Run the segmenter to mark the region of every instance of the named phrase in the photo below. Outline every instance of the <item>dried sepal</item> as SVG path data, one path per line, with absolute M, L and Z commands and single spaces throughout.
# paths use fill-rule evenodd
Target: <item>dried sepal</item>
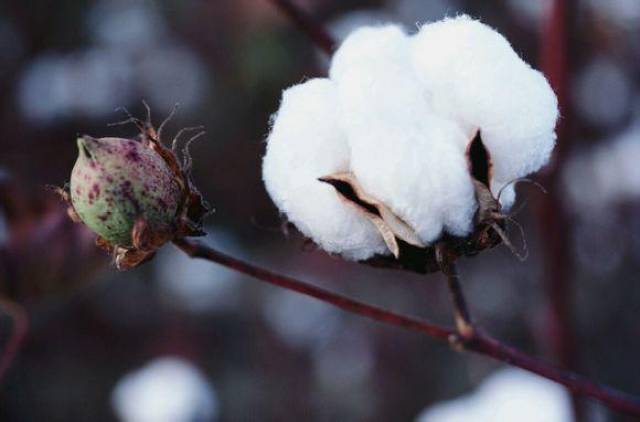
M 83 221 L 77 213 L 75 209 L 71 204 L 71 196 L 69 190 L 69 184 L 65 184 L 65 187 L 51 186 L 47 186 L 48 190 L 49 189 L 59 196 L 61 200 L 65 202 L 69 205 L 66 210 L 67 216 L 75 223 L 80 223 Z
M 440 270 L 435 247 L 426 245 L 419 239 L 414 230 L 397 216 L 383 203 L 364 191 L 354 174 L 347 172 L 340 172 L 323 177 L 318 180 L 332 185 L 341 199 L 364 215 L 377 229 L 393 257 L 378 255 L 363 262 L 372 266 L 408 270 L 420 273 L 436 272 Z M 437 242 L 440 248 L 446 249 L 452 260 L 462 256 L 473 256 L 486 249 L 492 248 L 502 242 L 520 259 L 526 259 L 526 245 L 523 253 L 518 252 L 506 234 L 505 227 L 507 221 L 515 222 L 511 217 L 503 212 L 499 199 L 494 196 L 489 187 L 492 175 L 492 167 L 491 158 L 482 141 L 479 130 L 468 143 L 467 152 L 468 165 L 475 193 L 475 198 L 478 205 L 474 220 L 474 230 L 467 237 L 457 237 L 444 233 Z
M 369 195 L 364 190 L 353 173 L 347 172 L 341 172 L 319 178 L 320 181 L 327 183 L 333 186 L 341 199 L 356 209 L 372 222 L 382 237 L 389 250 L 396 259 L 400 254 L 400 249 L 397 238 L 411 245 L 418 247 L 425 247 L 416 234 L 410 227 L 390 210 L 385 204 Z

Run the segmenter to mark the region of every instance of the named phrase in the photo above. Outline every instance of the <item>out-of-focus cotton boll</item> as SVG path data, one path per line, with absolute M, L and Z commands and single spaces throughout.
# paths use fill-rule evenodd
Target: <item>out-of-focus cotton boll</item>
M 611 22 L 617 25 L 622 29 L 635 30 L 640 20 L 640 3 L 636 0 L 588 0 L 589 5 L 597 15 L 608 18 Z
M 601 56 L 591 61 L 579 72 L 575 81 L 573 100 L 575 106 L 580 115 L 590 123 L 602 127 L 614 127 L 619 125 L 628 114 L 633 94 L 633 81 L 622 65 L 609 57 Z
M 263 302 L 263 312 L 268 325 L 281 340 L 289 347 L 300 349 L 315 350 L 326 344 L 335 334 L 342 324 L 340 312 L 336 308 L 321 302 L 283 290 L 278 290 L 269 296 L 267 300 Z
M 378 253 L 385 253 L 386 248 L 382 238 L 371 223 L 354 208 L 343 202 L 330 185 L 320 182 L 317 178 L 338 172 L 348 171 L 350 154 L 343 132 L 339 125 L 335 84 L 328 79 L 314 79 L 284 91 L 280 108 L 275 118 L 263 163 L 263 178 L 268 192 L 280 210 L 305 235 L 311 238 L 326 251 L 341 254 L 347 258 L 357 260 L 366 259 Z
M 425 410 L 416 418 L 416 422 L 464 422 L 468 421 L 485 422 L 509 422 L 513 421 L 530 422 L 568 422 L 572 420 L 570 400 L 566 390 L 553 382 L 519 369 L 505 369 L 494 374 L 484 381 L 476 392 L 453 400 L 437 404 Z
M 77 114 L 91 117 L 95 117 L 112 112 L 118 104 L 126 104 L 129 100 L 129 89 L 132 78 L 132 68 L 119 52 L 96 48 L 92 48 L 70 55 L 43 54 L 30 63 L 18 86 L 18 101 L 22 112 L 28 120 L 36 123 L 47 124 L 59 118 L 66 118 Z
M 189 362 L 182 359 L 170 357 L 156 359 L 142 368 L 123 377 L 117 384 L 111 397 L 114 410 L 123 422 L 178 422 L 211 421 L 217 420 L 219 409 L 219 402 L 215 391 L 200 371 Z
M 203 62 L 192 50 L 181 44 L 169 45 L 164 44 L 161 48 L 157 48 L 142 52 L 136 71 L 140 88 L 146 98 L 159 109 L 166 111 L 170 110 L 178 101 L 182 108 L 192 108 L 201 104 L 210 90 L 209 82 Z
M 152 45 L 164 36 L 166 29 L 166 24 L 163 18 L 150 2 L 131 2 L 120 0 L 101 0 L 93 5 L 86 20 L 88 31 L 97 42 L 106 46 L 133 52 Z
M 464 153 L 465 136 L 455 124 L 435 115 L 423 93 L 419 88 L 420 84 L 410 63 L 410 40 L 398 26 L 386 26 L 375 28 L 364 28 L 352 33 L 335 54 L 329 75 L 337 82 L 340 117 L 351 151 L 351 169 L 366 191 L 387 205 L 399 217 L 412 227 L 423 242 L 429 243 L 437 239 L 445 227 L 451 234 L 464 235 L 470 231 L 475 208 L 474 193 Z
M 590 214 L 599 210 L 604 210 L 614 204 L 640 198 L 640 168 L 637 164 L 640 160 L 640 119 L 628 129 L 616 138 L 597 147 L 590 151 L 583 151 L 577 154 L 567 162 L 563 175 L 563 184 L 569 201 L 568 205 L 577 212 Z
M 522 60 L 503 36 L 489 27 L 466 16 L 461 16 L 422 26 L 420 32 L 412 39 L 412 53 L 415 67 L 437 112 L 458 122 L 470 137 L 476 129 L 480 129 L 483 141 L 491 156 L 493 167 L 492 191 L 496 194 L 504 183 L 537 170 L 547 162 L 555 142 L 555 126 L 558 115 L 557 100 L 545 77 Z M 509 206 L 505 199 L 503 198 L 503 205 Z

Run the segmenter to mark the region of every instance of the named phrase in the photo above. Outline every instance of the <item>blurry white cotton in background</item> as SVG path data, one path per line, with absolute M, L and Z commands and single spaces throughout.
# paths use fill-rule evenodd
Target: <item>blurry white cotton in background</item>
M 26 66 L 18 86 L 18 104 L 25 117 L 32 122 L 45 123 L 54 119 L 67 110 L 68 106 L 71 88 L 71 82 L 68 76 L 66 64 L 63 56 L 56 54 L 45 54 L 39 56 Z
M 194 259 L 187 256 L 182 252 L 172 247 L 160 249 L 158 258 L 153 261 L 156 281 L 161 294 L 171 306 L 176 306 L 194 312 L 209 312 L 232 311 L 236 309 L 240 299 L 242 278 L 238 273 L 204 260 Z M 205 240 L 209 244 L 222 251 L 239 255 L 240 248 L 233 237 L 219 228 L 207 228 L 208 232 L 215 234 Z
M 596 15 L 606 17 L 614 24 L 623 29 L 637 29 L 638 25 L 640 22 L 640 2 L 637 0 L 588 0 L 589 7 L 593 10 Z
M 606 276 L 617 269 L 626 255 L 627 242 L 625 242 L 629 229 L 618 217 L 615 212 L 607 212 L 601 209 L 602 213 L 592 208 L 592 212 L 587 213 L 577 220 L 572 233 L 573 239 L 573 248 L 577 261 L 577 270 L 585 275 L 600 277 L 602 281 L 607 283 L 611 280 Z
M 548 422 L 571 422 L 572 418 L 570 399 L 566 390 L 553 382 L 519 369 L 508 368 L 498 371 L 487 378 L 474 392 L 456 399 L 435 404 L 426 409 L 417 417 L 416 422 Z
M 141 91 L 141 95 L 156 107 L 165 112 L 171 110 L 175 103 L 179 103 L 182 109 L 189 109 L 201 104 L 204 94 L 208 91 L 206 71 L 200 59 L 189 49 L 182 45 L 177 44 L 169 45 L 163 44 L 149 50 L 141 51 L 141 58 L 136 67 L 136 85 Z
M 33 123 L 48 124 L 58 119 L 84 117 L 97 118 L 114 113 L 114 108 L 127 105 L 139 98 L 147 99 L 154 110 L 166 113 L 177 103 L 188 109 L 201 103 L 207 90 L 207 77 L 203 63 L 186 45 L 168 41 L 165 36 L 166 28 L 163 17 L 149 4 L 141 2 L 103 2 L 96 3 L 87 15 L 86 26 L 95 45 L 66 54 L 43 52 L 26 65 L 18 87 L 18 101 L 22 114 Z
M 373 369 L 375 362 L 371 340 L 364 332 L 359 332 L 355 330 L 346 329 L 341 336 L 337 335 L 323 347 L 314 350 L 314 369 L 315 377 L 324 389 L 343 394 L 352 389 L 361 388 L 361 384 L 365 383 L 369 378 Z
M 269 326 L 284 343 L 293 348 L 304 348 L 312 350 L 325 344 L 342 323 L 340 311 L 328 304 L 294 293 L 284 290 L 273 290 L 263 302 L 263 315 Z
M 129 373 L 119 380 L 114 389 L 111 397 L 112 405 L 117 416 L 124 422 L 198 422 L 213 421 L 217 419 L 219 412 L 219 404 L 217 395 L 213 387 L 196 367 L 188 361 L 181 358 L 165 357 L 153 360 L 142 368 Z
M 633 91 L 631 78 L 622 65 L 606 55 L 595 58 L 580 70 L 574 81 L 573 103 L 581 117 L 591 124 L 603 127 L 611 127 L 620 124 L 628 113 Z
M 96 42 L 114 48 L 129 50 L 138 50 L 153 44 L 165 34 L 165 21 L 154 7 L 152 2 L 133 2 L 120 0 L 116 1 L 111 0 L 98 2 L 91 8 L 86 21 L 88 30 Z
M 151 2 L 103 1 L 93 7 L 88 16 L 88 27 L 96 42 L 127 55 L 135 70 L 134 81 L 135 87 L 141 91 L 139 95 L 149 101 L 154 108 L 165 113 L 178 103 L 186 109 L 199 105 L 207 88 L 207 76 L 202 61 L 185 45 L 168 39 L 165 20 Z
M 371 399 L 376 393 L 372 378 L 374 374 L 375 365 L 374 346 L 371 338 L 366 331 L 357 330 L 345 325 L 325 346 L 313 350 L 313 370 L 317 388 L 315 395 L 317 401 L 323 403 L 324 407 L 320 412 L 325 412 L 326 416 L 317 418 L 323 420 L 334 420 L 338 409 L 344 409 L 353 415 L 353 420 L 376 420 L 377 404 Z
M 93 48 L 78 54 L 70 56 L 67 61 L 69 76 L 73 81 L 72 85 L 73 89 L 69 113 L 84 114 L 94 117 L 113 112 L 116 107 L 132 100 L 129 94 L 131 87 L 131 67 L 122 55 L 109 51 Z
M 23 114 L 31 121 L 46 124 L 56 119 L 77 115 L 87 117 L 94 117 L 113 112 L 114 108 L 128 102 L 130 98 L 127 94 L 130 90 L 131 68 L 121 55 L 99 48 L 93 48 L 66 55 L 54 54 L 44 54 L 38 57 L 29 64 L 20 81 L 18 91 L 18 102 Z
M 620 135 L 599 145 L 591 150 L 582 151 L 570 158 L 564 167 L 563 182 L 568 201 L 568 206 L 578 213 L 592 214 L 622 202 L 637 200 L 640 196 L 640 130 L 640 119 L 638 119 Z

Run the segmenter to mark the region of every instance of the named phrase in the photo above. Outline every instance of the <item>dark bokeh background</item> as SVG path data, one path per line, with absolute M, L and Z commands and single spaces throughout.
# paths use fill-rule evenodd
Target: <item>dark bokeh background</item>
M 364 320 L 295 294 L 264 285 L 214 265 L 189 260 L 167 245 L 152 262 L 127 273 L 116 272 L 85 230 L 67 221 L 63 207 L 43 185 L 65 183 L 76 158 L 75 134 L 134 136 L 135 127 L 106 127 L 124 116 L 113 109 L 122 105 L 142 116 L 141 98 L 149 103 L 158 122 L 179 102 L 182 107 L 170 130 L 204 123 L 208 135 L 193 147 L 196 183 L 217 211 L 208 221 L 209 241 L 221 250 L 290 275 L 394 309 L 447 324 L 451 320 L 446 288 L 440 275 L 420 276 L 369 268 L 309 250 L 296 232 L 284 237 L 280 219 L 261 182 L 260 166 L 270 115 L 277 110 L 281 89 L 326 71 L 327 59 L 266 0 L 32 1 L 4 0 L 0 5 L 0 287 L 4 298 L 21 304 L 31 320 L 26 340 L 0 385 L 0 421 L 112 421 L 128 396 L 141 412 L 162 406 L 162 398 L 148 403 L 122 387 L 126 375 L 165 355 L 185 359 L 169 369 L 172 389 L 158 391 L 155 397 L 172 397 L 194 389 L 188 405 L 203 412 L 189 420 L 412 420 L 430 404 L 466 393 L 500 365 L 485 358 L 451 352 L 444 343 Z M 520 187 L 519 203 L 529 203 L 516 218 L 524 225 L 532 256 L 522 264 L 504 247 L 461 262 L 463 282 L 477 320 L 499 338 L 550 361 L 556 360 L 551 347 L 543 252 L 555 235 L 566 239 L 570 316 L 576 351 L 570 364 L 592 378 L 640 395 L 640 200 L 640 104 L 638 100 L 640 60 L 640 2 L 633 0 L 584 0 L 569 2 L 568 101 L 565 107 L 567 153 L 554 180 L 567 218 L 557 233 L 542 235 L 544 221 L 537 218 L 543 195 L 535 189 Z M 547 1 L 411 0 L 299 0 L 339 38 L 357 25 L 388 21 L 401 22 L 415 30 L 415 24 L 466 12 L 499 29 L 529 63 L 538 64 Z M 589 420 L 618 420 L 602 406 L 588 401 L 583 416 Z M 0 340 L 6 345 L 13 322 L 6 314 L 0 318 Z

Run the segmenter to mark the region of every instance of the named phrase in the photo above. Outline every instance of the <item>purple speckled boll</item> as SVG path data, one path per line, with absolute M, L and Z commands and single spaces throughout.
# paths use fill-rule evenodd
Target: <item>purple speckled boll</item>
M 117 138 L 94 138 L 84 136 L 77 139 L 79 155 L 71 174 L 70 189 L 71 201 L 77 214 L 88 227 L 106 240 L 115 245 L 126 247 L 132 247 L 132 229 L 137 219 L 142 217 L 155 231 L 170 226 L 175 218 L 181 196 L 181 191 L 170 168 L 160 155 L 141 141 Z

